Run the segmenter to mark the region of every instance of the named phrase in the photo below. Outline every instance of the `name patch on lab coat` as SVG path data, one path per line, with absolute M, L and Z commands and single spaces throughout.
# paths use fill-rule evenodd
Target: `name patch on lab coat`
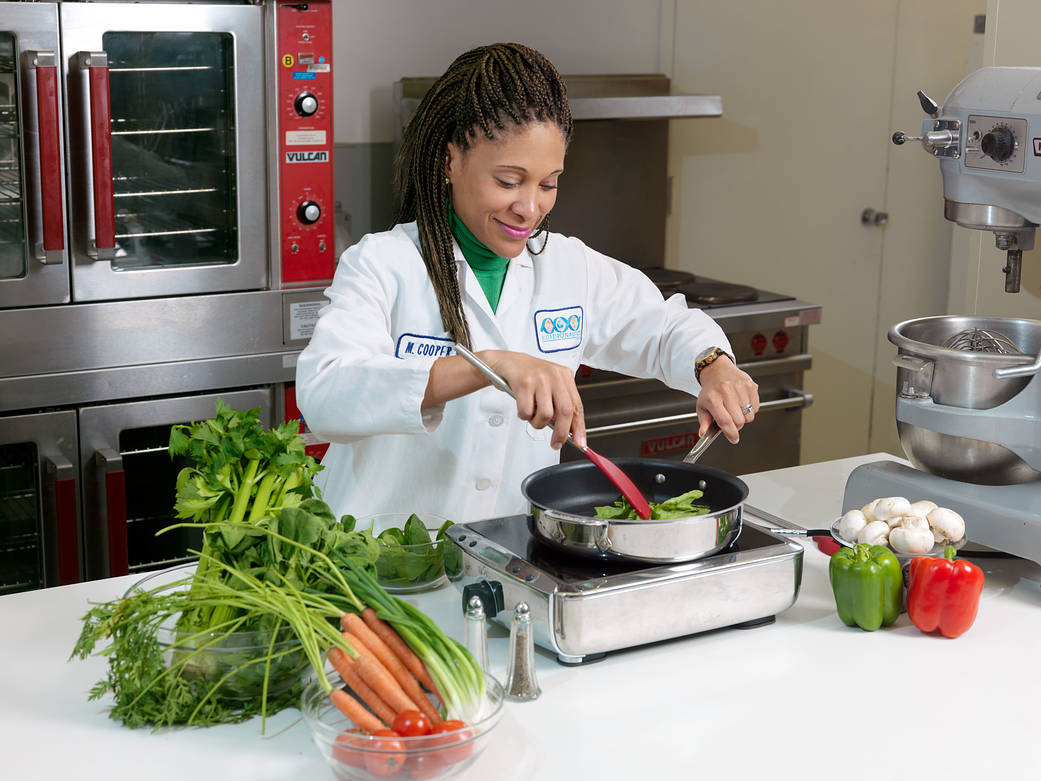
M 434 359 L 452 354 L 453 350 L 453 339 L 405 333 L 400 336 L 397 342 L 395 356 L 402 359 L 421 358 Z
M 548 353 L 575 349 L 582 343 L 583 310 L 581 306 L 574 306 L 565 308 L 537 311 L 534 316 L 534 324 L 538 347 L 541 352 Z

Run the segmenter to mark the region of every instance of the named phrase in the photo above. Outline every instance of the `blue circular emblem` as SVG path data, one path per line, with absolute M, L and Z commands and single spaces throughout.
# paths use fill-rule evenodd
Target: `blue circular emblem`
M 554 321 L 554 325 L 557 331 L 564 332 L 567 328 L 567 323 L 563 317 L 557 317 Z

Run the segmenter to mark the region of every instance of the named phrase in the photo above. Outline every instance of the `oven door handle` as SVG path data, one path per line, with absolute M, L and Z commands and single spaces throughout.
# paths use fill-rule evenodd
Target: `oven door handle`
M 128 574 L 129 555 L 128 550 L 125 472 L 121 455 L 110 448 L 103 448 L 96 451 L 94 459 L 100 485 L 99 496 L 100 514 L 105 520 L 105 528 L 107 539 L 108 567 L 109 577 Z
M 644 419 L 622 423 L 600 426 L 587 429 L 587 436 L 613 434 L 665 425 L 693 422 L 699 420 L 696 412 Z M 759 409 L 759 414 L 786 410 L 801 410 L 811 405 L 814 399 L 812 394 L 802 390 L 789 390 L 786 398 L 762 402 Z
M 53 497 L 53 510 L 55 526 L 55 549 L 58 584 L 65 585 L 80 582 L 80 551 L 78 537 L 78 526 L 76 504 L 76 470 L 72 463 L 60 456 L 51 456 L 44 461 L 44 468 L 46 479 L 50 484 L 50 490 Z
M 86 195 L 87 199 L 87 255 L 98 260 L 113 260 L 115 253 L 115 230 L 113 168 L 111 128 L 111 104 L 107 52 L 79 52 L 74 62 L 83 74 L 83 104 L 87 107 L 84 128 L 90 158 L 89 165 L 85 166 L 89 179 Z
M 28 126 L 26 156 L 27 168 L 33 169 L 29 178 L 33 186 L 27 187 L 33 226 L 32 247 L 36 259 L 43 264 L 62 264 L 65 249 L 61 159 L 61 125 L 59 117 L 57 58 L 55 51 L 25 51 L 22 56 L 26 74 L 35 93 L 36 105 L 30 104 L 26 119 Z

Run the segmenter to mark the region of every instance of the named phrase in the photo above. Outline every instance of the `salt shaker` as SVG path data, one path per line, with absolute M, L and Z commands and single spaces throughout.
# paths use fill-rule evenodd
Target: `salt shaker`
M 512 701 L 526 701 L 536 699 L 541 693 L 536 677 L 534 654 L 534 629 L 528 604 L 521 602 L 516 605 L 510 628 L 509 652 L 506 685 L 506 698 Z
M 464 616 L 464 644 L 477 663 L 478 667 L 482 670 L 488 670 L 487 629 L 482 600 L 476 594 L 469 598 Z

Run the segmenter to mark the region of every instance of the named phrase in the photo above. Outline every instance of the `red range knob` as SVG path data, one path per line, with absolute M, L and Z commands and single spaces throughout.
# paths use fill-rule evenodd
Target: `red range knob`
M 766 348 L 767 344 L 767 338 L 761 333 L 756 333 L 751 340 L 750 345 L 754 355 L 758 356 L 762 355 Z

